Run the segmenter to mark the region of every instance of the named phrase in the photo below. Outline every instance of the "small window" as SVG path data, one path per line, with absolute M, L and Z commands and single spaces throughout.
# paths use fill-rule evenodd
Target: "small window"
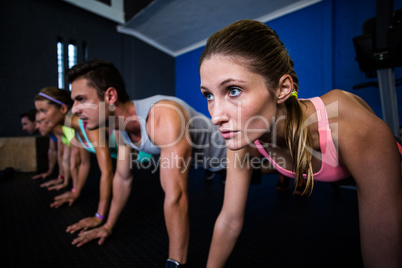
M 74 44 L 70 43 L 68 46 L 68 68 L 70 68 L 77 64 L 77 46 Z
M 57 43 L 57 51 L 58 69 L 58 86 L 60 89 L 64 89 L 65 82 L 64 77 L 64 45 L 60 39 Z
M 75 44 L 71 43 L 68 46 L 68 68 L 70 68 L 77 64 L 77 46 Z M 69 84 L 69 89 L 71 92 L 71 84 Z
M 70 68 L 77 64 L 78 62 L 78 49 L 76 44 L 75 41 L 69 41 L 68 45 L 64 43 L 61 37 L 59 37 L 57 43 L 57 51 L 58 73 L 58 87 L 61 89 L 65 89 L 67 85 L 66 86 L 65 75 L 65 70 Z M 83 53 L 87 53 L 86 44 L 87 43 L 83 42 L 83 49 L 84 49 Z M 69 85 L 69 88 L 71 92 L 71 85 Z M 67 56 L 66 57 L 63 55 L 67 54 Z

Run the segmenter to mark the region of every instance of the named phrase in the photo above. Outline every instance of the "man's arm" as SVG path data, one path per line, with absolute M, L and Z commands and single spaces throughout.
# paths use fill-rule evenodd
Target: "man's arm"
M 188 118 L 186 112 L 180 106 L 164 105 L 155 108 L 150 112 L 150 120 L 153 120 L 148 123 L 148 132 L 151 133 L 150 138 L 153 142 L 161 148 L 160 163 L 161 163 L 160 172 L 161 185 L 165 193 L 164 208 L 165 222 L 169 238 L 169 258 L 177 261 L 181 264 L 187 263 L 187 256 L 189 240 L 188 190 L 188 176 L 192 150 L 191 143 L 187 126 Z
M 100 225 L 108 213 L 112 191 L 113 171 L 112 161 L 109 149 L 108 144 L 98 142 L 100 138 L 100 130 L 104 131 L 104 129 L 97 129 L 95 130 L 87 131 L 88 137 L 95 149 L 98 165 L 100 169 L 101 173 L 100 184 L 100 191 L 98 207 L 94 216 L 89 217 L 85 218 L 74 224 L 69 226 L 66 231 L 72 233 L 82 229 L 85 231 L 89 228 L 92 228 Z
M 95 239 L 99 238 L 98 244 L 102 245 L 107 237 L 111 235 L 113 229 L 131 193 L 131 186 L 133 178 L 130 167 L 132 149 L 123 144 L 119 144 L 117 164 L 116 171 L 113 180 L 113 195 L 110 207 L 110 211 L 105 224 L 97 228 L 80 233 L 79 237 L 73 240 L 72 244 L 79 247 Z M 116 139 L 119 140 L 118 137 L 116 130 Z

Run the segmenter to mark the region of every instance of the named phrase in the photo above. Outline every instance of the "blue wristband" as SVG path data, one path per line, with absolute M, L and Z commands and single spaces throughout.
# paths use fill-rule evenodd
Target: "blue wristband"
M 103 216 L 97 212 L 95 214 L 96 217 L 101 219 L 104 220 L 104 216 Z
M 165 268 L 176 268 L 185 267 L 188 265 L 184 264 L 181 264 L 177 261 L 171 259 L 167 259 Z

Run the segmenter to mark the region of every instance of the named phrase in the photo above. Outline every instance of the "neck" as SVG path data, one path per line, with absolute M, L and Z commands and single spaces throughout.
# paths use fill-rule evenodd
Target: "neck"
M 275 117 L 269 130 L 269 131 L 259 138 L 260 142 L 271 144 L 276 147 L 287 148 L 286 140 L 285 137 L 286 119 L 287 113 L 285 105 L 284 104 L 279 106 L 278 107 Z
M 52 131 L 53 134 L 56 135 L 63 135 L 62 126 L 60 123 L 59 125 L 55 126 Z
M 125 102 L 116 104 L 116 109 L 115 107 L 114 115 L 116 119 L 116 129 L 117 129 L 128 132 L 130 135 L 133 134 L 135 135 L 141 132 L 140 126 L 139 122 L 137 118 L 137 114 L 133 102 L 129 101 Z

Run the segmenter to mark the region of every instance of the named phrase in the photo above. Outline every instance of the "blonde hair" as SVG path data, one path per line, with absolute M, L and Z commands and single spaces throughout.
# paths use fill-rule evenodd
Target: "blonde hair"
M 293 91 L 298 92 L 298 78 L 293 68 L 294 64 L 289 55 L 284 45 L 279 38 L 275 31 L 263 23 L 252 20 L 242 20 L 234 23 L 213 34 L 208 40 L 205 49 L 201 55 L 199 63 L 200 67 L 204 60 L 218 54 L 228 56 L 239 57 L 242 63 L 246 64 L 250 71 L 262 75 L 265 79 L 268 89 L 275 96 L 273 91 L 277 86 L 281 77 L 286 74 L 292 77 L 294 86 Z M 307 183 L 302 194 L 311 193 L 313 186 L 312 156 L 308 149 L 313 147 L 312 135 L 304 124 L 306 116 L 300 102 L 297 98 L 296 94 L 292 94 L 285 102 L 287 112 L 285 132 L 285 136 L 286 142 L 293 160 L 293 171 L 295 172 L 296 186 L 303 178 L 303 174 L 306 174 Z

